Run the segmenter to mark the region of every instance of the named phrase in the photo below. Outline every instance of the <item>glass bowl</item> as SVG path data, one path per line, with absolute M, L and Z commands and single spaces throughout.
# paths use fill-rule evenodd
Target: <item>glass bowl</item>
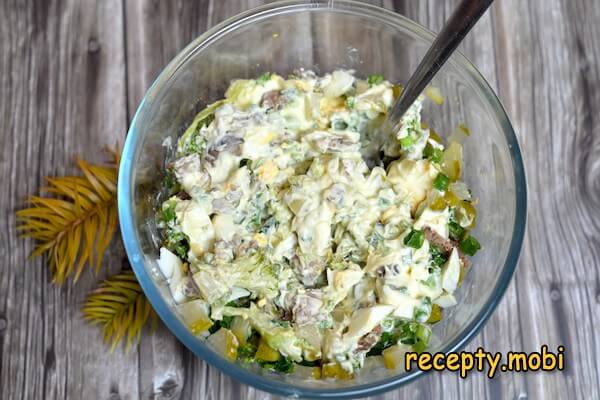
M 311 69 L 320 74 L 339 68 L 354 69 L 360 77 L 379 72 L 391 81 L 404 83 L 435 37 L 430 31 L 395 13 L 362 2 L 337 1 L 285 1 L 257 8 L 229 19 L 211 29 L 188 46 L 165 68 L 145 95 L 132 122 L 123 151 L 118 187 L 119 212 L 122 235 L 130 262 L 145 293 L 167 327 L 196 355 L 239 381 L 279 395 L 333 398 L 373 395 L 409 382 L 421 375 L 419 371 L 403 372 L 387 370 L 380 365 L 367 365 L 352 381 L 311 380 L 295 375 L 282 375 L 260 370 L 256 366 L 230 362 L 215 352 L 189 331 L 174 312 L 172 299 L 156 265 L 160 238 L 155 222 L 155 214 L 165 161 L 169 156 L 163 144 L 166 139 L 175 141 L 203 106 L 222 97 L 229 82 L 236 78 L 255 78 L 267 70 L 285 76 L 298 68 Z M 459 304 L 446 312 L 443 322 L 434 325 L 430 351 L 454 352 L 467 343 L 485 323 L 501 299 L 514 272 L 523 240 L 526 217 L 526 184 L 519 146 L 509 119 L 495 94 L 473 65 L 461 53 L 455 53 L 432 82 L 446 97 L 442 106 L 428 101 L 423 119 L 442 136 L 448 136 L 461 124 L 466 125 L 472 134 L 464 141 L 464 178 L 478 199 L 479 222 L 474 234 L 483 245 L 458 293 Z

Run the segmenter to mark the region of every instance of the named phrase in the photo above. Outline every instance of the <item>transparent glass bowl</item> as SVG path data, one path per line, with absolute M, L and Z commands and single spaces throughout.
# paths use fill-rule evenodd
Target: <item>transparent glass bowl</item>
M 268 70 L 285 76 L 301 66 L 321 74 L 339 68 L 355 69 L 360 77 L 379 72 L 391 81 L 405 82 L 431 43 L 433 34 L 410 20 L 380 8 L 357 2 L 337 1 L 288 1 L 257 8 L 229 19 L 210 30 L 190 44 L 165 68 L 144 97 L 132 122 L 124 148 L 119 177 L 118 194 L 121 231 L 130 262 L 148 298 L 166 325 L 195 354 L 241 382 L 281 395 L 335 398 L 372 395 L 411 381 L 422 373 L 389 371 L 381 367 L 366 367 L 353 381 L 313 381 L 294 375 L 280 375 L 226 360 L 189 332 L 174 312 L 171 296 L 155 266 L 161 240 L 154 222 L 165 159 L 169 156 L 162 145 L 166 137 L 175 141 L 200 109 L 223 96 L 230 81 L 236 78 L 253 78 Z M 432 82 L 446 97 L 442 106 L 429 102 L 424 111 L 424 120 L 442 136 L 448 136 L 461 122 L 471 130 L 471 136 L 464 142 L 465 178 L 478 200 L 479 221 L 475 234 L 483 246 L 458 293 L 459 304 L 446 312 L 443 321 L 435 325 L 430 351 L 453 352 L 467 343 L 481 328 L 500 300 L 514 272 L 522 243 L 526 218 L 526 185 L 521 155 L 515 134 L 502 106 L 493 91 L 474 67 L 464 56 L 456 52 Z

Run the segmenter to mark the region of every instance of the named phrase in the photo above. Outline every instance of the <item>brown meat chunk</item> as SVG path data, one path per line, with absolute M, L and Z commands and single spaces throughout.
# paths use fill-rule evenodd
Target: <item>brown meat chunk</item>
M 470 261 L 467 257 L 458 247 L 458 243 L 450 239 L 446 239 L 441 236 L 431 228 L 426 226 L 423 230 L 425 237 L 429 242 L 431 244 L 439 249 L 443 252 L 444 256 L 449 257 L 453 249 L 456 248 L 458 252 L 459 257 L 461 261 L 466 268 L 470 267 Z
M 376 345 L 380 338 L 383 330 L 381 326 L 377 325 L 373 330 L 362 337 L 358 340 L 356 351 L 359 352 L 367 352 Z
M 304 293 L 298 293 L 295 299 L 295 303 L 292 309 L 294 322 L 295 321 L 299 326 L 322 321 L 328 316 L 320 310 L 323 304 L 322 297 L 322 291 L 319 289 L 312 289 L 307 291 Z
M 230 135 L 226 135 L 221 138 L 209 147 L 205 156 L 205 160 L 210 164 L 214 166 L 216 160 L 221 152 L 226 151 L 238 156 L 241 155 L 241 147 L 244 142 L 243 138 L 238 137 Z
M 261 106 L 271 109 L 280 107 L 281 106 L 282 98 L 281 92 L 278 90 L 274 90 L 264 93 L 261 99 Z

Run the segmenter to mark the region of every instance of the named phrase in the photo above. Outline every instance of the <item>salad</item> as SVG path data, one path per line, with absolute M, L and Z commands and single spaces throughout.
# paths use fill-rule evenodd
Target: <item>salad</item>
M 232 81 L 223 98 L 201 111 L 176 143 L 174 159 L 166 167 L 165 188 L 169 193 L 157 214 L 164 240 L 157 263 L 167 282 L 179 315 L 193 333 L 203 338 L 228 359 L 255 362 L 267 369 L 283 372 L 306 371 L 314 378 L 350 379 L 369 356 L 378 356 L 387 368 L 399 368 L 405 352 L 426 350 L 431 334 L 431 325 L 441 319 L 443 310 L 457 303 L 454 293 L 460 285 L 471 257 L 481 246 L 469 232 L 475 226 L 476 212 L 471 192 L 460 179 L 462 166 L 462 136 L 469 134 L 465 127 L 452 135 L 446 148 L 438 135 L 421 121 L 422 98 L 404 115 L 400 129 L 382 141 L 382 164 L 369 169 L 361 154 L 402 89 L 379 75 L 370 75 L 366 81 L 355 77 L 352 71 L 338 70 L 320 77 L 304 69 L 286 78 L 268 72 L 256 79 Z

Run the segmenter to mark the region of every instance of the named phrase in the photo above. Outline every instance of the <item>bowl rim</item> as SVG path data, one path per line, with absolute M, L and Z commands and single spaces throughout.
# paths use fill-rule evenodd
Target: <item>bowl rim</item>
M 424 41 L 432 42 L 435 36 L 433 32 L 404 16 L 377 6 L 352 0 L 338 0 L 331 2 L 324 0 L 286 0 L 263 5 L 235 15 L 216 25 L 194 40 L 179 53 L 161 72 L 143 97 L 130 124 L 119 169 L 118 184 L 118 206 L 121 234 L 130 263 L 143 290 L 154 309 L 171 332 L 194 354 L 226 374 L 242 383 L 279 395 L 297 397 L 328 398 L 347 398 L 376 395 L 413 381 L 425 373 L 419 370 L 400 376 L 393 376 L 373 382 L 351 386 L 335 388 L 309 388 L 273 380 L 265 376 L 256 374 L 221 357 L 191 334 L 171 310 L 145 267 L 145 257 L 137 238 L 131 206 L 133 189 L 131 180 L 136 146 L 140 136 L 136 122 L 147 101 L 155 95 L 162 85 L 166 84 L 195 51 L 204 47 L 229 32 L 249 23 L 280 14 L 304 11 L 358 13 L 407 29 Z M 527 210 L 527 192 L 525 172 L 518 140 L 504 108 L 494 91 L 472 63 L 457 50 L 448 61 L 456 65 L 467 74 L 490 105 L 502 127 L 510 152 L 514 172 L 515 192 L 515 220 L 510 245 L 502 271 L 490 296 L 477 315 L 463 331 L 463 335 L 458 336 L 443 349 L 444 353 L 457 351 L 466 345 L 482 328 L 501 300 L 515 271 L 522 246 L 526 224 Z

